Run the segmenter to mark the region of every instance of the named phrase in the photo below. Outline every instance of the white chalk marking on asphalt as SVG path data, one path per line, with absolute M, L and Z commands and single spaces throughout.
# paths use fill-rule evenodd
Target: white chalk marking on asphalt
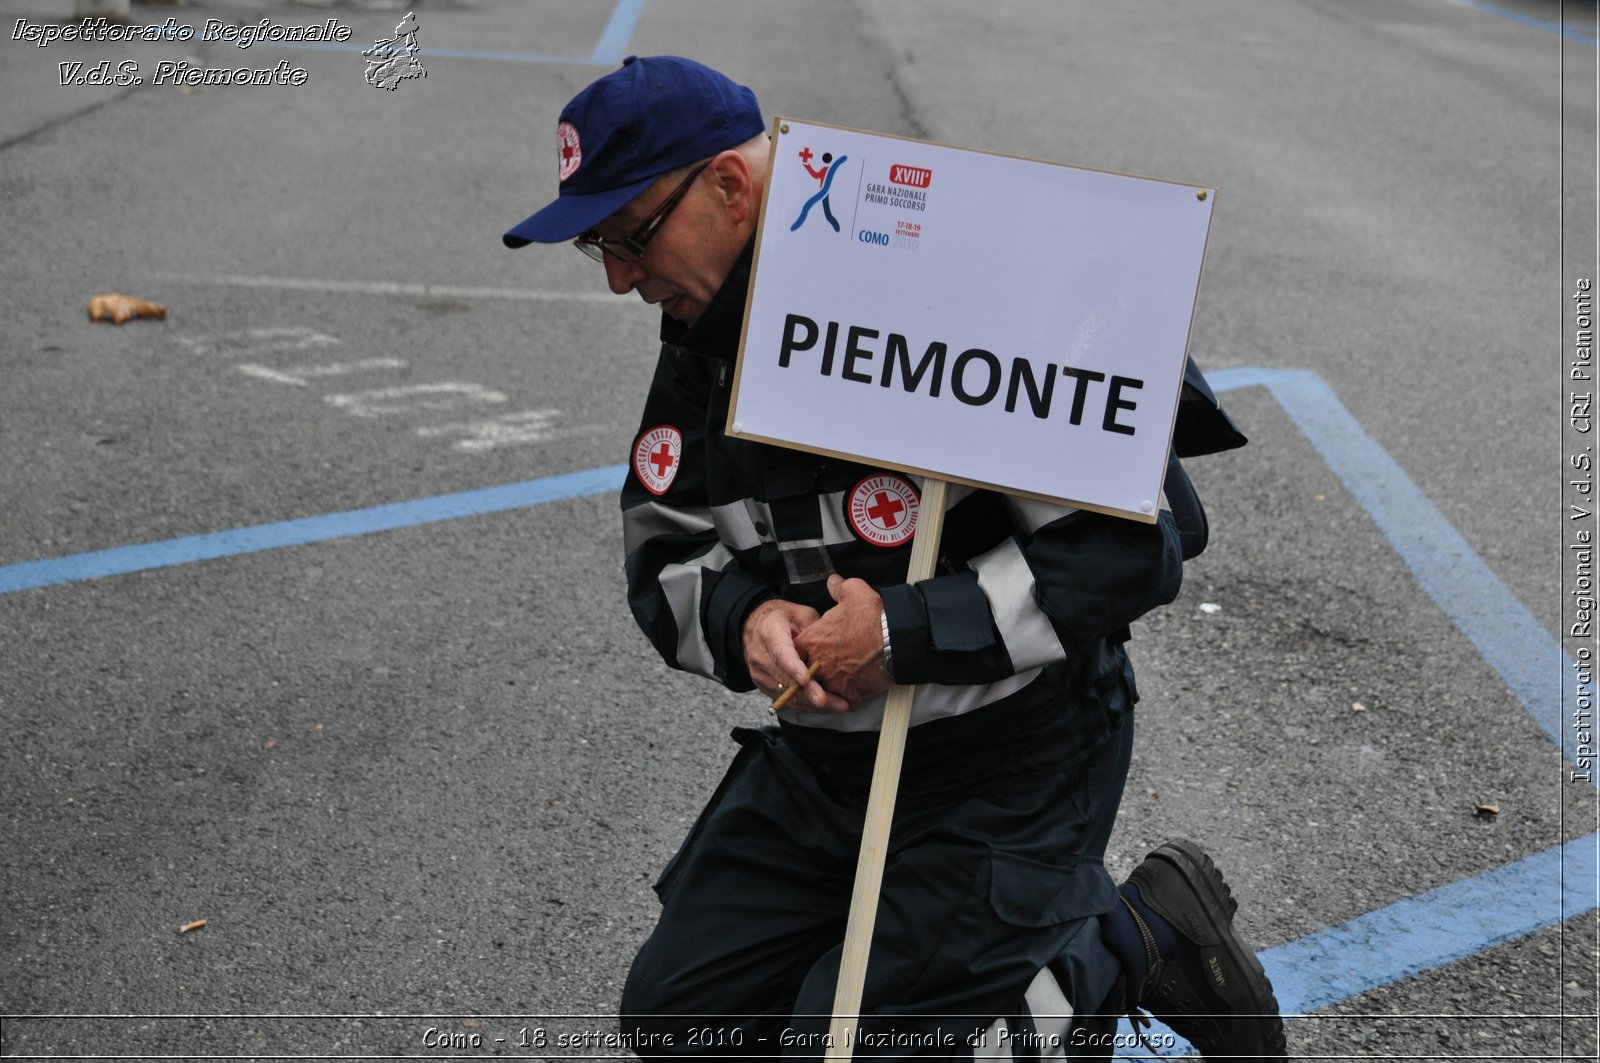
M 562 415 L 560 409 L 546 408 L 513 413 L 487 420 L 422 427 L 415 430 L 415 434 L 422 438 L 436 438 L 449 435 L 461 435 L 467 437 L 454 442 L 453 448 L 461 451 L 474 452 L 491 450 L 499 446 L 548 440 L 555 432 L 554 422 Z
M 474 383 L 442 382 L 371 390 L 357 393 L 329 395 L 324 396 L 325 401 L 357 417 L 370 418 L 406 413 L 421 409 L 449 409 L 472 404 L 493 404 L 507 401 L 507 395 Z
M 238 364 L 234 368 L 248 375 L 273 382 L 305 387 L 311 378 L 349 375 L 353 373 L 377 370 L 406 368 L 407 363 L 402 359 L 384 357 L 357 360 L 357 361 L 283 369 L 276 369 L 251 363 Z
M 223 355 L 237 357 L 246 353 L 255 354 L 267 352 L 304 350 L 341 344 L 340 339 L 303 327 L 280 327 L 251 329 L 191 337 L 176 337 L 177 341 L 190 349 L 191 353 L 203 355 Z
M 378 295 L 555 302 L 612 302 L 630 307 L 632 302 L 602 291 L 564 292 L 560 291 L 423 284 L 377 281 L 344 280 L 232 275 L 202 275 L 161 273 L 156 275 L 159 279 L 189 284 Z
M 235 365 L 237 370 L 250 376 L 272 382 L 304 387 L 307 382 L 302 378 L 263 366 L 250 363 Z
M 558 429 L 553 422 L 562 414 L 559 409 L 541 409 L 509 414 L 482 421 L 456 423 L 418 428 L 415 433 L 421 438 L 435 438 L 451 435 L 465 436 L 452 444 L 454 450 L 471 453 L 482 453 L 502 447 L 542 442 L 557 438 L 608 431 L 608 426 L 586 425 Z

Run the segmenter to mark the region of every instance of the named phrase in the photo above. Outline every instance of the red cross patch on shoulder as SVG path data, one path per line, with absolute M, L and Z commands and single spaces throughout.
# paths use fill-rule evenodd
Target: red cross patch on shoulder
M 904 478 L 891 474 L 877 474 L 862 479 L 850 493 L 845 502 L 846 515 L 855 534 L 864 541 L 880 547 L 896 547 L 909 542 L 915 533 L 920 501 L 915 487 Z
M 634 470 L 641 484 L 654 495 L 664 495 L 675 479 L 682 461 L 683 435 L 676 427 L 663 425 L 651 429 L 642 434 L 635 447 L 633 460 Z

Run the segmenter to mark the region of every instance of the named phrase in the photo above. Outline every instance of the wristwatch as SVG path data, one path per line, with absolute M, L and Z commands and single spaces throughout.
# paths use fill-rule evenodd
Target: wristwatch
M 894 678 L 892 659 L 892 647 L 886 610 L 880 612 L 880 627 L 882 639 L 882 668 L 885 675 L 893 682 Z

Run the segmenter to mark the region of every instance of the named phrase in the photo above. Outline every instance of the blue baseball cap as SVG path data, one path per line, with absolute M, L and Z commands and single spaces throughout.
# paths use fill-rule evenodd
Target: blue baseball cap
M 660 175 L 746 142 L 766 129 L 753 91 L 692 60 L 671 56 L 643 57 L 629 56 L 620 68 L 596 81 L 573 98 L 560 115 L 557 132 L 559 192 L 557 199 L 504 234 L 503 241 L 509 247 L 566 241 L 588 231 L 622 207 Z

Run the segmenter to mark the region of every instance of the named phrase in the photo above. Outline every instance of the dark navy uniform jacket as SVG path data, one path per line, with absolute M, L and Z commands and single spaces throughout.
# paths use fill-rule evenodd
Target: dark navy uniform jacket
M 753 607 L 776 596 L 826 610 L 832 603 L 825 586 L 829 573 L 862 578 L 884 596 L 896 681 L 919 685 L 912 726 L 1008 702 L 1029 709 L 1078 697 L 1133 704 L 1132 674 L 1122 648 L 1130 622 L 1178 595 L 1185 537 L 1204 536 L 1204 515 L 1181 508 L 1177 518 L 1165 507 L 1153 525 L 979 489 L 951 485 L 935 577 L 911 586 L 905 582 L 911 541 L 896 536 L 918 499 L 919 478 L 851 462 L 729 437 L 724 433 L 750 269 L 750 248 L 692 329 L 663 316 L 662 349 L 635 441 L 632 469 L 622 492 L 628 596 L 636 620 L 669 665 L 711 677 L 735 690 L 752 689 L 742 650 L 742 624 Z M 841 715 L 783 713 L 788 723 L 846 730 L 876 729 L 881 719 L 882 697 Z M 873 526 L 864 517 L 882 487 L 891 507 L 880 515 L 894 527 Z M 1193 491 L 1169 474 L 1168 495 Z

